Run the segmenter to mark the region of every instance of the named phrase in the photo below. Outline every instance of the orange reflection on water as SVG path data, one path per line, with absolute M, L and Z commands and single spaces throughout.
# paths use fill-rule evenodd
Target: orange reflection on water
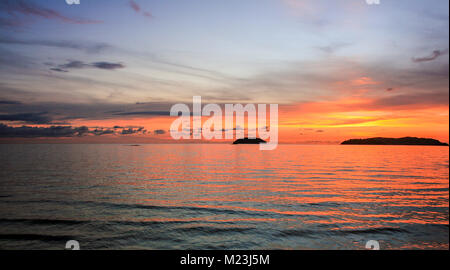
M 144 147 L 130 149 L 145 160 L 137 162 L 145 166 L 137 166 L 130 177 L 120 180 L 116 184 L 135 186 L 147 199 L 139 202 L 160 205 L 167 204 L 200 207 L 226 208 L 247 211 L 260 211 L 294 215 L 315 214 L 328 215 L 347 207 L 352 215 L 372 218 L 389 214 L 390 209 L 386 208 L 380 213 L 382 207 L 448 208 L 448 147 L 396 146 L 320 146 L 280 145 L 276 151 L 260 151 L 255 146 L 205 145 L 179 145 L 174 153 L 162 150 L 169 145 L 149 145 Z M 405 213 L 394 210 L 393 218 Z M 162 195 L 171 195 L 168 201 L 161 199 Z M 315 204 L 326 206 L 317 211 Z M 425 222 L 434 223 L 430 218 Z M 415 210 L 417 215 L 423 212 Z
M 103 184 L 115 189 L 125 191 L 123 196 L 113 199 L 119 203 L 161 207 L 166 216 L 144 220 L 182 220 L 200 223 L 214 221 L 217 226 L 228 226 L 231 221 L 236 226 L 256 222 L 281 230 L 288 229 L 305 229 L 313 231 L 356 233 L 377 233 L 379 228 L 381 236 L 393 233 L 399 235 L 394 241 L 401 241 L 391 246 L 413 247 L 428 237 L 433 246 L 448 246 L 449 168 L 449 147 L 412 146 L 279 145 L 275 151 L 260 151 L 257 146 L 247 145 L 144 145 L 120 149 L 120 157 L 114 156 L 112 163 L 127 164 L 126 173 L 112 178 Z M 124 168 L 117 168 L 117 172 L 123 172 Z M 181 212 L 180 217 L 170 217 Z M 112 173 L 115 169 L 111 167 L 108 173 Z M 421 248 L 427 248 L 425 242 Z M 415 235 L 422 235 L 417 240 Z

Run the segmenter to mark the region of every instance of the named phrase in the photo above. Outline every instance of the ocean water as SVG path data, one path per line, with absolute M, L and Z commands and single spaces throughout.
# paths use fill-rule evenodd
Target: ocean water
M 0 145 L 0 249 L 64 249 L 67 240 L 78 240 L 82 249 L 364 249 L 368 240 L 378 240 L 381 249 L 449 249 L 449 148 L 431 146 L 281 145 L 274 151 L 260 151 L 257 145 L 192 144 L 188 145 L 55 145 Z

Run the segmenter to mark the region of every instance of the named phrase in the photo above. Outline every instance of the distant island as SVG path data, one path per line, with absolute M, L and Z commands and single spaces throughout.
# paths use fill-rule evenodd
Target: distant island
M 233 142 L 233 144 L 256 144 L 265 143 L 267 142 L 259 138 L 252 138 L 254 139 L 246 138 L 240 138 L 242 139 L 238 139 Z
M 345 141 L 340 144 L 345 145 L 422 145 L 443 146 L 448 146 L 448 144 L 439 141 L 434 139 L 428 138 L 407 137 L 399 138 L 391 138 L 375 137 L 377 138 L 357 139 L 350 139 Z

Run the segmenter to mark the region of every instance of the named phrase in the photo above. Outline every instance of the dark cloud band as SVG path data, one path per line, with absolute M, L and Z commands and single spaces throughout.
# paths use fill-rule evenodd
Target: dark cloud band
M 0 124 L 0 138 L 46 138 L 69 137 L 79 137 L 89 135 L 99 136 L 106 135 L 121 135 L 144 134 L 147 132 L 143 127 L 135 127 L 123 128 L 121 131 L 114 128 L 99 128 L 91 129 L 85 126 L 76 127 L 68 126 L 33 127 L 29 126 L 14 127 L 3 124 Z
M 105 70 L 112 70 L 121 69 L 125 68 L 125 65 L 121 63 L 101 62 L 95 62 L 90 64 L 80 61 L 76 60 L 72 60 L 65 64 L 58 65 L 57 67 L 51 68 L 50 69 L 50 70 L 58 72 L 70 72 L 67 70 L 74 69 L 95 68 Z
M 52 119 L 50 117 L 46 116 L 47 112 L 42 112 L 44 113 L 29 113 L 9 114 L 4 114 L 0 115 L 0 121 L 16 121 L 29 123 L 36 124 L 47 124 L 51 123 Z

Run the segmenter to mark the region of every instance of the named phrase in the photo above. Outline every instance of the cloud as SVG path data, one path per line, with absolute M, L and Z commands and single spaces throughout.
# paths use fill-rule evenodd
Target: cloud
M 74 41 L 64 40 L 55 41 L 47 40 L 27 40 L 17 39 L 9 37 L 0 37 L 0 43 L 3 44 L 17 45 L 34 46 L 42 46 L 55 48 L 70 49 L 82 51 L 89 53 L 99 53 L 111 47 L 111 45 L 104 43 L 95 43 Z
M 22 103 L 18 101 L 6 100 L 0 100 L 0 105 L 18 105 Z
M 413 58 L 412 57 L 412 61 L 417 63 L 419 62 L 423 62 L 432 61 L 443 55 L 447 54 L 448 52 L 448 50 L 440 51 L 442 50 L 434 50 L 431 55 L 425 57 Z
M 121 63 L 101 62 L 95 62 L 90 64 L 86 63 L 76 60 L 72 60 L 65 64 L 58 65 L 57 67 L 51 68 L 50 69 L 50 70 L 58 72 L 68 72 L 69 69 L 76 69 L 91 68 L 95 68 L 105 70 L 113 70 L 125 68 L 125 67 L 126 66 Z
M 31 127 L 27 126 L 17 127 L 13 127 L 2 124 L 0 124 L 0 138 L 16 138 L 14 137 L 22 138 L 27 138 L 50 137 L 65 137 L 82 136 L 88 132 L 88 127 L 81 127 L 73 128 L 69 126 L 62 126 L 40 127 Z
M 350 43 L 336 43 L 326 46 L 320 46 L 316 48 L 323 52 L 328 54 L 332 54 L 341 49 L 351 45 Z
M 166 134 L 166 131 L 161 129 L 156 129 L 158 130 L 154 130 L 154 134 L 157 135 L 161 135 Z
M 92 127 L 90 128 L 86 126 L 75 127 L 69 126 L 61 126 L 39 127 L 26 126 L 16 127 L 6 125 L 0 123 L 0 138 L 27 138 L 50 137 L 71 137 L 112 135 L 120 135 L 143 134 L 147 132 L 143 127 L 120 127 L 121 130 L 117 130 L 116 128 L 100 127 Z
M 35 124 L 48 124 L 52 122 L 51 118 L 45 115 L 46 113 L 47 115 L 46 111 L 41 113 L 29 113 L 9 114 L 4 114 L 0 115 L 0 121 L 17 121 Z
M 144 134 L 148 131 L 143 128 L 145 127 L 133 126 L 119 126 L 117 125 L 112 127 L 95 127 L 95 128 L 91 133 L 98 136 L 101 135 L 113 134 L 116 135 L 122 134 L 123 135 L 134 134 L 139 133 Z
M 434 93 L 427 93 L 407 94 L 403 94 L 389 97 L 385 97 L 374 100 L 368 107 L 383 107 L 388 108 L 403 106 L 408 106 L 407 108 L 411 106 L 427 106 L 431 107 L 438 106 L 448 106 L 449 102 L 449 92 L 438 92 Z
M 133 103 L 128 104 L 120 103 L 105 103 L 101 102 L 85 103 L 73 102 L 70 98 L 63 102 L 32 102 L 33 98 L 21 93 L 21 98 L 16 94 L 21 90 L 14 89 L 15 96 L 9 96 L 6 88 L 2 87 L 0 82 L 0 92 L 3 97 L 0 96 L 0 100 L 22 101 L 20 103 L 12 105 L 4 105 L 0 106 L 0 115 L 5 115 L 20 114 L 32 112 L 45 112 L 52 120 L 52 124 L 70 121 L 74 119 L 94 120 L 119 119 L 132 116 L 137 118 L 160 117 L 170 116 L 170 108 L 175 103 L 169 102 L 150 102 L 140 105 Z M 130 128 L 118 123 L 117 128 L 125 127 Z
M 142 14 L 144 16 L 148 18 L 152 18 L 153 17 L 151 13 L 147 11 L 143 11 L 139 5 L 133 0 L 129 0 L 128 2 L 130 7 L 138 14 Z
M 59 68 L 50 68 L 50 70 L 58 72 L 64 72 L 65 73 L 69 71 Z
M 347 96 L 370 97 L 382 96 L 389 87 L 395 89 L 395 93 L 418 93 L 426 89 L 429 93 L 441 92 L 448 88 L 448 62 L 441 63 L 436 61 L 433 65 L 409 65 L 405 67 L 399 67 L 382 58 L 367 62 L 356 59 L 350 59 L 346 57 L 337 56 L 328 58 L 325 64 L 322 59 L 287 62 L 282 68 L 269 69 L 242 80 L 235 80 L 230 83 L 211 92 L 223 91 L 230 95 L 244 93 L 250 97 L 249 103 L 269 103 L 290 104 L 298 102 L 330 100 Z M 284 95 L 279 95 L 280 91 Z
M 123 135 L 129 135 L 138 133 L 143 130 L 141 129 L 142 130 L 137 129 L 129 128 L 127 129 L 123 129 L 121 133 Z
M 315 114 L 317 115 L 324 114 L 352 112 L 359 112 L 363 110 L 367 112 L 372 111 L 387 111 L 392 114 L 397 111 L 411 111 L 416 109 L 439 108 L 437 107 L 444 108 L 449 106 L 449 93 L 447 92 L 436 93 L 422 93 L 400 94 L 392 96 L 387 96 L 375 98 L 351 99 L 340 99 L 333 101 L 308 102 L 300 103 L 296 106 L 285 105 L 280 107 L 280 110 L 286 115 L 302 115 Z M 332 117 L 327 120 L 327 125 L 333 125 L 356 124 L 368 121 L 373 121 L 387 119 L 376 117 L 369 119 L 363 118 L 359 119 L 337 119 Z M 297 120 L 295 124 L 299 124 Z M 308 122 L 310 120 L 304 119 Z
M 139 13 L 141 10 L 140 6 L 135 2 L 135 1 L 131 0 L 129 2 L 130 7 L 136 12 Z
M 78 69 L 86 67 L 90 66 L 89 65 L 84 63 L 80 61 L 71 61 L 67 63 L 62 65 L 59 65 L 60 68 L 67 69 Z
M 97 136 L 112 134 L 115 134 L 116 133 L 115 130 L 111 129 L 97 128 L 91 132 L 93 134 Z
M 125 66 L 124 65 L 120 63 L 116 63 L 100 62 L 94 62 L 96 63 L 92 63 L 91 66 L 101 69 L 113 70 L 118 69 L 125 68 Z
M 52 9 L 46 8 L 26 0 L 4 0 L 0 2 L 0 10 L 6 13 L 10 17 L 6 24 L 1 25 L 8 26 L 15 26 L 20 25 L 23 23 L 17 15 L 21 15 L 52 20 L 57 20 L 65 23 L 76 24 L 90 24 L 101 23 L 101 21 L 84 19 L 67 17 L 56 11 Z
M 7 73 L 14 74 L 21 73 L 22 75 L 26 75 L 24 71 L 30 69 L 35 66 L 34 58 L 21 54 L 17 53 L 13 50 L 7 49 L 0 43 L 0 70 L 2 70 L 2 75 L 6 75 Z M 3 78 L 1 82 L 6 82 Z
M 169 116 L 170 114 L 170 112 L 168 111 L 139 111 L 135 112 L 126 112 L 114 113 L 114 115 L 126 116 L 133 115 L 145 115 L 162 116 Z
M 325 120 L 325 121 L 324 125 L 328 127 L 334 126 L 351 125 L 355 125 L 359 124 L 368 123 L 381 120 L 386 120 L 390 118 L 382 117 L 359 118 L 353 119 L 342 119 L 330 117 L 326 117 L 325 119 L 321 118 L 317 118 L 313 120 L 309 119 L 292 121 L 293 122 L 286 122 L 286 124 L 291 125 L 306 125 L 310 124 L 315 121 L 316 125 L 318 122 L 316 121 L 321 121 Z M 304 135 L 312 134 L 309 132 L 323 133 L 326 131 L 324 130 L 307 130 L 305 129 L 304 131 L 299 134 Z M 323 114 L 329 113 L 329 111 L 323 111 Z

